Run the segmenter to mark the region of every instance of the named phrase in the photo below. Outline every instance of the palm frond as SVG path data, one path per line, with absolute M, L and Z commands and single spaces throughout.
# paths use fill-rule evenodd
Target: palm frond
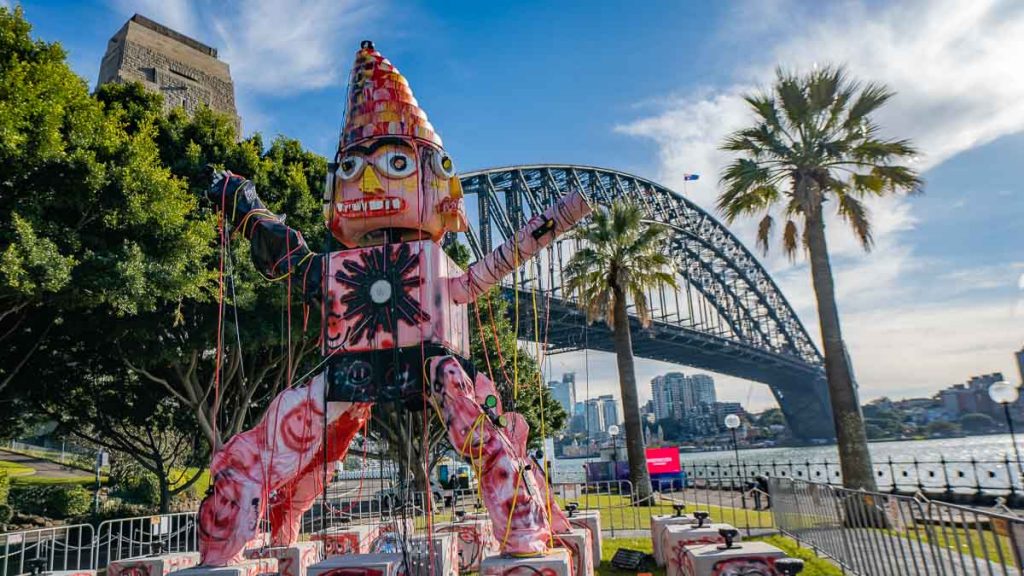
M 759 223 L 757 237 L 757 245 L 763 254 L 767 254 L 769 247 L 769 241 L 774 222 L 773 218 L 770 214 L 766 214 Z
M 838 196 L 838 209 L 839 213 L 851 226 L 865 250 L 870 250 L 873 244 L 873 239 L 868 211 L 861 201 L 849 194 L 843 194 Z
M 783 234 L 783 248 L 785 253 L 791 261 L 795 260 L 799 243 L 799 232 L 796 223 L 792 220 L 787 220 Z
M 844 125 L 848 129 L 853 128 L 861 124 L 868 116 L 879 108 L 889 100 L 895 93 L 882 84 L 874 83 L 869 83 L 862 88 L 858 96 L 854 102 L 850 107 Z

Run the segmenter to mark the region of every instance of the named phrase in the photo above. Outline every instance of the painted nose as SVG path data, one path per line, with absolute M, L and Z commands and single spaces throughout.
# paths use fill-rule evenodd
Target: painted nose
M 372 166 L 367 166 L 363 173 L 360 186 L 360 190 L 365 194 L 375 195 L 385 193 L 382 185 Z

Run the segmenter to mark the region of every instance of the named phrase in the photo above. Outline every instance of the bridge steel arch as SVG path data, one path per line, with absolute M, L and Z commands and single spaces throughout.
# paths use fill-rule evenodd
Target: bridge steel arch
M 619 199 L 640 205 L 648 219 L 671 227 L 670 249 L 681 284 L 677 291 L 665 286 L 650 295 L 656 318 L 649 329 L 641 329 L 637 320 L 632 318 L 636 356 L 700 368 L 764 383 L 772 390 L 794 435 L 803 439 L 826 439 L 835 436 L 821 354 L 781 291 L 750 251 L 716 219 L 680 194 L 654 182 L 622 172 L 589 166 L 551 164 L 504 167 L 471 172 L 460 176 L 470 211 L 475 201 L 476 223 L 464 237 L 477 259 L 507 239 L 529 218 L 571 191 L 581 190 L 593 204 L 608 205 Z M 540 327 L 539 334 L 534 334 L 534 312 L 531 305 L 520 305 L 520 337 L 547 342 L 552 353 L 585 348 L 613 352 L 612 332 L 602 323 L 586 326 L 584 315 L 571 296 L 562 291 L 562 271 L 576 245 L 574 240 L 560 240 L 504 286 L 508 294 L 530 304 L 538 294 L 546 321 Z

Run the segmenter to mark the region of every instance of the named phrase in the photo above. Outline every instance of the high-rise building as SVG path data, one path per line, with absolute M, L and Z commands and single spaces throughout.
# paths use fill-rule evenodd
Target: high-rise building
M 204 105 L 233 117 L 240 128 L 235 102 L 234 88 L 228 64 L 218 59 L 216 49 L 140 15 L 136 13 L 109 41 L 101 63 L 97 86 L 113 82 L 140 82 L 149 90 L 163 95 L 166 110 L 179 107 L 191 114 Z
M 689 376 L 676 372 L 671 372 L 661 376 L 656 377 L 651 381 L 653 410 L 657 419 L 670 419 L 681 420 L 688 415 L 694 412 L 696 408 L 703 404 L 710 405 L 718 401 L 713 377 L 705 374 L 697 374 Z
M 567 381 L 563 376 L 563 381 L 552 381 L 547 384 L 552 393 L 552 395 L 561 405 L 570 419 L 574 415 L 576 403 L 575 384 L 572 380 Z
M 608 426 L 617 425 L 620 423 L 618 408 L 614 398 L 612 395 L 603 395 L 598 397 L 598 400 L 600 404 L 604 428 L 606 431 Z
M 704 374 L 696 374 L 688 377 L 685 385 L 686 387 L 683 395 L 684 413 L 689 411 L 701 404 L 706 404 L 710 405 L 717 402 L 717 397 L 714 380 L 711 376 Z
M 683 385 L 686 380 L 686 376 L 678 372 L 672 372 L 656 377 L 651 381 L 652 393 L 653 411 L 657 419 L 681 419 L 683 414 L 682 396 L 683 390 Z
M 601 408 L 601 403 L 598 398 L 585 400 L 585 412 L 586 432 L 591 435 L 600 433 L 605 431 L 606 427 L 603 416 L 603 412 Z

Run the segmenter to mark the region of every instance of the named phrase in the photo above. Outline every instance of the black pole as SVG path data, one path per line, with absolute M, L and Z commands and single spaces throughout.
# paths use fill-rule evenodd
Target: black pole
M 736 461 L 737 471 L 737 475 L 740 475 L 740 460 L 738 451 L 737 428 L 731 428 L 732 437 L 733 441 L 734 453 Z M 741 501 L 743 509 L 746 509 L 746 501 L 742 475 L 740 477 L 740 481 Z

